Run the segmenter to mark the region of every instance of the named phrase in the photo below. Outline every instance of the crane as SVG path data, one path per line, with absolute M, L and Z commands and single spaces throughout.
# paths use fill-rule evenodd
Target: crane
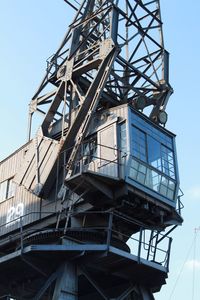
M 57 51 L 48 59 L 45 75 L 29 104 L 28 142 L 0 163 L 1 174 L 0 183 L 0 247 L 2 254 L 0 261 L 0 295 L 7 295 L 8 299 L 82 299 L 111 299 L 154 300 L 153 293 L 159 291 L 167 277 L 172 239 L 169 235 L 177 226 L 182 224 L 178 169 L 176 156 L 175 135 L 165 128 L 167 121 L 166 107 L 173 90 L 169 82 L 169 54 L 164 47 L 163 34 L 159 0 L 135 0 L 131 2 L 127 0 L 85 0 L 81 2 L 64 0 L 75 10 L 75 17 Z M 32 134 L 32 122 L 39 112 L 44 117 L 35 135 Z M 5 278 L 10 284 L 5 288 Z

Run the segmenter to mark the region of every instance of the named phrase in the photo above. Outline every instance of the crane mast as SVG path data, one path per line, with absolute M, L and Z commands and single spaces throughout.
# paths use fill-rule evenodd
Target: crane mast
M 175 145 L 175 135 L 164 128 L 167 121 L 166 105 L 173 90 L 169 82 L 169 54 L 164 47 L 162 24 L 159 0 L 106 0 L 83 0 L 80 5 L 77 1 L 63 0 L 73 8 L 76 14 L 58 50 L 48 59 L 45 76 L 30 102 L 29 111 L 28 142 L 12 155 L 0 163 L 0 169 L 3 175 L 0 179 L 0 191 L 5 187 L 7 192 L 0 192 L 0 232 L 1 237 L 0 248 L 3 254 L 0 260 L 0 274 L 6 273 L 10 285 L 5 289 L 5 279 L 1 274 L 0 295 L 7 295 L 8 299 L 46 299 L 87 300 L 91 299 L 142 300 L 153 300 L 153 292 L 158 292 L 165 282 L 169 268 L 169 260 L 172 240 L 169 235 L 177 226 L 182 224 L 178 170 Z M 37 120 L 37 113 L 42 114 L 43 118 L 35 135 L 32 132 L 33 123 Z M 15 165 L 12 170 L 6 171 L 13 161 Z

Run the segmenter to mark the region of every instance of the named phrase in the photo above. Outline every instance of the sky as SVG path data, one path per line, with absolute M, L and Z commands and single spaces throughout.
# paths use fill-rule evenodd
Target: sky
M 164 24 L 164 31 L 165 47 L 170 53 L 170 81 L 174 91 L 167 108 L 169 119 L 166 127 L 177 135 L 177 147 L 181 185 L 184 195 L 182 199 L 184 206 L 183 214 L 184 224 L 173 232 L 173 239 L 169 277 L 167 283 L 155 297 L 156 300 L 198 300 L 200 293 L 200 230 L 196 230 L 200 225 L 200 158 L 200 115 L 200 102 L 198 90 L 200 86 L 200 78 L 199 74 L 200 66 L 199 54 L 200 50 L 200 20 L 199 16 L 200 6 L 200 0 L 187 1 L 183 0 L 161 0 L 162 17 Z M 0 90 L 0 161 L 26 142 L 27 134 L 28 104 L 44 74 L 46 63 L 46 59 L 54 53 L 62 39 L 73 16 L 73 11 L 61 0 L 0 0 Z

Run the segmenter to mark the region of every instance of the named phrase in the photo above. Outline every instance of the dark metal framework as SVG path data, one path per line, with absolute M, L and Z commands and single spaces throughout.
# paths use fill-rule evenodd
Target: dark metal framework
M 92 228 L 96 236 L 93 235 L 93 242 L 82 243 L 84 234 L 87 236 L 91 229 L 86 227 L 82 228 L 81 235 L 74 237 L 74 229 L 67 228 L 66 236 L 62 238 L 60 244 L 56 243 L 46 244 L 51 238 L 55 239 L 63 235 L 63 228 L 41 230 L 40 226 L 34 229 L 34 235 L 29 230 L 29 236 L 27 236 L 27 230 L 23 226 L 22 217 L 19 236 L 21 239 L 19 250 L 0 258 L 1 271 L 0 278 L 0 290 L 5 293 L 9 289 L 11 295 L 16 299 L 33 299 L 35 300 L 44 299 L 48 300 L 53 299 L 94 299 L 113 299 L 117 300 L 122 299 L 153 299 L 151 291 L 156 291 L 160 285 L 164 284 L 169 265 L 170 252 L 172 239 L 167 237 L 168 233 L 164 234 L 158 232 L 154 230 L 141 229 L 138 234 L 138 238 L 131 238 L 130 244 L 134 251 L 130 254 L 128 248 L 118 242 L 117 235 L 122 233 L 116 230 L 115 222 L 124 222 L 124 217 L 118 212 L 107 212 L 98 211 L 87 213 L 94 216 L 103 215 L 107 220 L 104 226 L 97 226 Z M 131 224 L 133 220 L 125 218 L 125 223 Z M 128 235 L 124 234 L 124 240 L 130 239 Z M 43 244 L 38 242 L 43 239 Z M 101 243 L 98 242 L 99 238 L 101 238 Z M 93 234 L 90 233 L 90 240 Z M 137 279 L 134 278 L 137 273 Z M 26 237 L 22 237 L 24 233 Z M 6 272 L 7 276 L 3 276 Z M 8 284 L 12 281 L 12 285 Z M 15 279 L 13 282 L 13 275 Z
M 48 128 L 53 120 L 63 118 L 63 123 L 67 122 L 70 129 L 74 121 L 73 114 L 74 110 L 78 114 L 84 103 L 84 107 L 91 97 L 96 98 L 94 105 L 99 109 L 129 102 L 137 109 L 143 109 L 149 106 L 153 107 L 150 112 L 150 118 L 159 123 L 159 112 L 164 111 L 166 107 L 168 99 L 172 92 L 169 82 L 168 68 L 169 60 L 169 54 L 164 48 L 162 25 L 160 14 L 160 5 L 158 0 L 152 1 L 133 1 L 133 3 L 124 0 L 116 1 L 90 1 L 84 0 L 79 8 L 75 18 L 58 50 L 47 62 L 47 71 L 44 78 L 30 103 L 30 120 L 36 111 L 45 115 L 42 127 L 44 134 L 48 134 Z
M 137 110 L 144 111 L 154 123 L 165 125 L 167 118 L 165 111 L 172 89 L 169 83 L 169 55 L 164 46 L 159 0 L 83 0 L 81 4 L 76 1 L 65 0 L 77 13 L 56 53 L 48 59 L 46 73 L 38 89 L 30 102 L 28 136 L 30 141 L 32 134 L 32 126 L 36 112 L 44 115 L 37 137 L 41 143 L 46 138 L 59 141 L 57 160 L 52 162 L 47 181 L 40 185 L 40 173 L 36 169 L 37 187 L 33 192 L 39 196 L 47 198 L 50 187 L 49 178 L 54 177 L 51 182 L 55 181 L 55 170 L 59 176 L 58 160 L 64 161 L 62 168 L 62 178 L 58 198 L 62 198 L 60 211 L 54 211 L 54 221 L 42 231 L 34 226 L 33 233 L 23 229 L 23 219 L 20 223 L 20 249 L 0 258 L 1 272 L 0 291 L 6 293 L 4 276 L 2 276 L 4 268 L 10 277 L 5 279 L 15 284 L 9 287 L 9 291 L 13 292 L 13 298 L 20 299 L 86 300 L 90 299 L 141 300 L 153 300 L 153 292 L 158 291 L 165 282 L 169 266 L 171 239 L 167 236 L 176 226 L 173 218 L 174 227 L 162 236 L 161 231 L 168 225 L 156 226 L 154 220 L 151 226 L 148 221 L 149 214 L 147 205 L 142 202 L 143 207 L 138 209 L 138 218 L 132 218 L 131 210 L 136 210 L 136 206 L 126 197 L 119 203 L 110 202 L 106 186 L 95 180 L 99 190 L 105 189 L 102 203 L 109 202 L 109 206 L 103 204 L 99 211 L 86 209 L 88 196 L 94 203 L 95 194 L 88 194 L 88 187 L 73 201 L 73 195 L 79 189 L 77 185 L 73 191 L 68 183 L 73 174 L 74 162 L 78 160 L 82 145 L 86 137 L 94 114 L 103 112 L 104 110 L 127 103 Z M 131 254 L 126 243 L 134 232 L 138 234 L 137 253 Z M 153 214 L 162 221 L 162 209 L 155 205 Z M 159 247 L 167 238 L 168 242 L 165 251 Z M 20 278 L 13 279 L 13 265 Z M 54 129 L 59 124 L 60 130 L 54 136 Z M 124 189 L 121 189 L 119 199 L 123 198 Z M 164 254 L 161 259 L 156 257 L 158 252 Z M 136 204 L 139 196 L 133 191 Z M 79 205 L 80 198 L 84 199 L 84 205 Z M 39 161 L 36 153 L 36 168 Z M 149 238 L 144 239 L 146 230 Z M 88 220 L 89 227 L 83 225 Z M 142 212 L 144 217 L 141 222 L 140 218 Z M 113 186 L 117 193 L 119 187 Z M 71 221 L 76 225 L 70 227 Z M 24 174 L 20 178 L 22 183 Z M 144 251 L 146 256 L 142 257 Z
M 37 111 L 45 115 L 40 129 L 44 136 L 50 136 L 52 127 L 55 122 L 62 119 L 62 127 L 60 139 L 62 143 L 62 151 L 73 146 L 73 149 L 68 160 L 69 177 L 71 166 L 84 139 L 92 117 L 96 111 L 126 103 L 130 103 L 137 109 L 143 109 L 149 106 L 153 106 L 149 117 L 157 123 L 166 121 L 165 109 L 169 98 L 172 92 L 169 82 L 168 70 L 169 66 L 168 62 L 169 56 L 164 47 L 159 1 L 136 0 L 132 3 L 124 0 L 118 1 L 104 1 L 84 0 L 80 6 L 75 18 L 58 50 L 48 61 L 46 74 L 34 96 L 30 104 L 29 139 L 31 135 L 31 126 L 33 114 Z

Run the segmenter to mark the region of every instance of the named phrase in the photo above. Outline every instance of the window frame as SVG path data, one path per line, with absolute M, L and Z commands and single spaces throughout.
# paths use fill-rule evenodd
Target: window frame
M 141 161 L 147 164 L 148 164 L 148 150 L 147 137 L 147 133 L 142 130 L 135 125 L 136 124 L 131 124 L 131 151 L 132 155 Z M 134 145 L 132 132 L 132 128 L 134 128 L 140 132 L 144 135 L 144 146 L 145 152 L 144 157 L 145 155 L 146 160 L 142 160 L 140 154 L 140 157 L 136 156 L 132 153 L 134 153 Z M 137 151 L 138 153 L 143 155 L 142 153 Z
M 151 187 L 148 181 L 148 173 L 147 169 L 144 175 L 138 170 L 132 168 L 132 164 L 130 164 L 130 169 L 128 177 L 133 180 L 137 182 L 138 184 L 143 185 L 147 188 L 172 202 L 175 200 L 175 196 L 177 192 L 177 184 L 178 180 L 177 176 L 176 156 L 176 149 L 174 143 L 174 139 L 163 132 L 155 128 L 157 134 L 152 130 L 145 131 L 145 127 L 141 122 L 137 124 L 131 120 L 130 127 L 131 132 L 130 139 L 130 153 L 133 160 L 137 161 L 139 165 L 143 165 L 149 170 L 155 172 L 160 179 L 159 185 L 157 188 Z M 154 141 L 158 143 L 158 154 L 160 162 L 159 161 L 158 167 L 151 165 L 150 159 L 150 155 L 149 138 L 153 139 L 152 140 L 152 147 Z M 142 159 L 143 153 L 139 151 L 139 155 L 136 154 L 138 153 L 134 153 L 134 144 L 137 144 L 137 137 L 136 133 L 134 134 L 135 128 L 138 133 L 142 133 L 144 137 L 145 156 L 145 160 Z M 165 187 L 162 183 L 162 180 L 165 178 L 167 185 L 165 194 Z M 170 182 L 174 184 L 174 189 L 170 188 Z M 168 152 L 171 152 L 171 158 L 169 161 Z M 140 150 L 140 142 L 137 148 Z M 166 151 L 167 161 L 164 154 Z M 166 166 L 164 162 L 164 161 L 166 161 Z M 143 122 L 146 123 L 144 119 Z M 152 124 L 147 124 L 150 126 Z M 138 126 L 141 125 L 141 128 Z
M 2 199 L 1 197 L 1 193 L 0 196 L 0 203 L 4 202 L 5 201 L 14 197 L 15 195 L 16 188 L 16 184 L 13 182 L 13 178 L 15 177 L 11 177 L 1 182 L 0 183 L 0 191 L 1 189 L 1 185 L 6 184 L 5 190 L 6 188 L 5 195 L 2 196 Z

